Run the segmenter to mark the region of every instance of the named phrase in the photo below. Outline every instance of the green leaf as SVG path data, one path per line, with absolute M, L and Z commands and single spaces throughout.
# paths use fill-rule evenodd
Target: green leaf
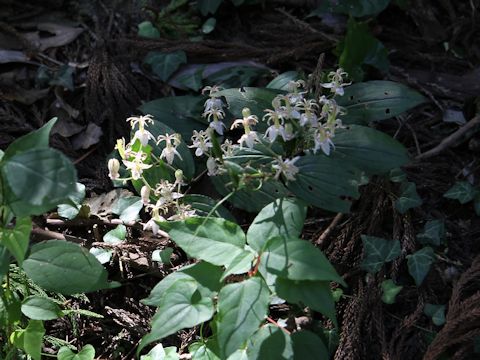
M 293 355 L 294 355 L 291 338 L 284 330 L 272 325 L 266 325 L 261 328 L 253 335 L 248 344 L 247 352 L 249 360 L 288 360 L 293 359 Z
M 278 296 L 290 303 L 296 304 L 300 306 L 307 306 L 314 310 L 319 312 L 331 319 L 335 326 L 338 326 L 335 309 L 335 304 L 330 286 L 328 281 L 298 281 L 289 280 L 284 278 L 278 277 L 275 284 L 275 289 Z
M 222 281 L 232 274 L 243 274 L 248 272 L 252 267 L 254 263 L 256 255 L 252 250 L 246 250 L 233 259 L 231 263 L 227 266 L 225 271 L 223 274 L 221 279 Z M 246 248 L 250 249 L 249 247 Z
M 358 185 L 361 179 L 360 171 L 348 164 L 343 164 L 340 159 L 333 156 L 328 157 L 321 155 L 307 155 L 301 157 L 295 164 L 299 170 L 295 181 L 287 182 L 287 188 L 293 192 L 296 196 L 310 204 L 329 211 L 347 213 L 349 212 L 351 204 L 351 198 L 355 199 L 359 198 L 360 194 L 358 190 Z
M 125 225 L 121 224 L 115 228 L 109 231 L 104 235 L 103 240 L 106 243 L 112 244 L 113 245 L 121 243 L 126 239 L 127 231 L 127 229 Z
M 146 38 L 155 39 L 161 38 L 160 37 L 160 33 L 158 29 L 149 21 L 145 21 L 138 24 L 138 33 L 137 31 L 138 36 Z
M 202 15 L 205 16 L 209 14 L 213 14 L 215 13 L 222 2 L 222 0 L 197 0 L 197 5 Z
M 214 313 L 214 306 L 211 297 L 203 297 L 198 290 L 198 285 L 195 280 L 185 279 L 177 279 L 166 291 L 160 302 L 157 312 L 152 320 L 152 328 L 150 332 L 143 337 L 138 349 L 137 354 L 147 345 L 163 338 L 185 328 L 190 328 L 200 324 L 210 319 Z
M 270 71 L 264 67 L 249 65 L 235 65 L 223 68 L 208 75 L 205 79 L 205 83 L 211 85 L 217 85 L 227 89 L 247 86 L 255 82 L 255 80 L 260 78 L 266 75 L 270 75 Z M 204 72 L 208 74 L 208 71 Z
M 29 320 L 28 326 L 24 329 L 16 330 L 12 335 L 14 345 L 19 348 L 24 350 L 33 360 L 41 360 L 41 351 L 42 347 L 43 337 L 45 333 L 45 329 L 42 321 L 36 320 Z
M 398 115 L 426 101 L 424 97 L 417 92 L 400 83 L 388 81 L 379 81 L 378 80 L 353 84 L 345 88 L 345 94 L 337 100 L 338 105 L 345 107 L 347 111 L 346 115 L 340 116 L 343 122 L 349 124 L 366 124 L 372 121 L 378 121 L 388 119 Z
M 428 273 L 433 262 L 434 262 L 435 258 L 434 252 L 432 248 L 427 246 L 418 251 L 411 255 L 407 255 L 407 261 L 408 269 L 410 274 L 414 279 L 417 286 L 420 286 Z
M 476 192 L 475 188 L 467 181 L 457 181 L 443 196 L 446 198 L 458 200 L 461 204 L 467 203 L 474 199 Z
M 274 89 L 279 90 L 288 91 L 288 86 L 291 81 L 295 81 L 299 79 L 300 79 L 300 74 L 296 71 L 288 71 L 281 74 L 280 74 L 267 84 L 266 88 Z
M 444 305 L 438 305 L 427 303 L 426 303 L 424 307 L 424 314 L 431 318 L 433 323 L 437 326 L 442 326 L 445 322 L 446 321 L 445 316 L 445 312 L 446 306 Z
M 191 204 L 192 208 L 196 210 L 196 214 L 200 216 L 207 216 L 213 208 L 217 205 L 218 201 L 211 198 L 207 196 L 198 194 L 187 194 L 181 198 L 182 203 Z M 221 205 L 210 215 L 234 222 L 237 222 L 233 216 L 224 206 Z
M 59 216 L 66 218 L 70 220 L 75 218 L 79 213 L 82 206 L 82 203 L 85 197 L 86 192 L 85 185 L 80 183 L 76 183 L 75 191 L 71 193 L 68 197 L 70 203 L 62 204 L 58 205 L 58 211 Z
M 151 349 L 147 355 L 142 355 L 139 360 L 177 360 L 181 357 L 177 354 L 177 348 L 175 347 L 166 347 L 165 349 L 161 343 L 159 343 Z
M 187 63 L 187 58 L 185 52 L 179 49 L 178 51 L 167 53 L 155 51 L 152 51 L 147 54 L 144 60 L 144 64 L 149 65 L 153 73 L 159 77 L 163 81 L 167 81 L 174 72 L 179 68 L 181 64 Z
M 153 288 L 150 293 L 148 298 L 142 300 L 142 303 L 153 306 L 160 306 L 163 297 L 169 287 L 175 282 L 180 279 L 185 279 L 197 282 L 198 289 L 202 295 L 206 297 L 208 296 L 212 297 L 220 290 L 221 284 L 220 280 L 223 271 L 220 267 L 204 262 L 200 262 L 195 264 L 186 266 L 168 275 Z
M 30 255 L 23 263 L 23 268 L 27 274 L 34 282 L 48 291 L 52 291 L 67 295 L 85 292 L 89 292 L 119 286 L 114 282 L 107 282 L 108 273 L 92 254 L 91 254 L 84 248 L 76 244 L 58 240 L 49 240 L 32 246 Z
M 346 286 L 344 280 L 338 275 L 336 271 L 322 252 L 312 244 L 310 242 L 293 237 L 279 237 L 281 236 L 270 239 L 261 258 L 261 265 L 266 267 L 267 270 L 278 276 L 292 280 L 334 281 Z
M 216 19 L 212 17 L 208 19 L 207 19 L 204 24 L 203 24 L 201 29 L 202 31 L 202 33 L 207 34 L 211 33 L 215 28 L 216 24 Z
M 294 332 L 291 336 L 292 346 L 293 344 L 294 355 L 293 360 L 303 360 L 307 359 L 312 360 L 324 360 L 330 358 L 329 353 L 322 340 L 322 339 L 315 334 L 309 331 L 303 330 Z
M 391 304 L 395 303 L 395 301 L 396 297 L 401 290 L 402 290 L 403 286 L 398 286 L 394 283 L 392 279 L 386 279 L 388 280 L 384 280 L 381 284 L 382 292 L 382 301 L 387 304 Z
M 152 256 L 152 261 L 156 261 L 165 264 L 169 264 L 170 262 L 171 256 L 173 253 L 174 249 L 169 247 L 164 248 L 166 249 L 161 250 L 157 250 L 153 251 Z
M 21 266 L 28 248 L 29 242 L 30 233 L 32 228 L 32 223 L 29 217 L 24 218 L 17 218 L 16 221 L 15 228 L 11 229 L 0 228 L 0 245 L 2 245 L 14 256 L 20 266 Z
M 56 319 L 62 316 L 62 312 L 57 303 L 48 298 L 37 296 L 30 296 L 23 300 L 21 307 L 21 310 L 24 315 L 32 319 L 37 320 L 51 320 Z
M 61 347 L 57 355 L 57 359 L 60 360 L 93 360 L 95 357 L 95 350 L 93 346 L 89 344 L 88 344 L 83 347 L 81 351 L 77 353 L 74 353 L 71 349 L 66 346 Z
M 115 251 L 111 250 L 97 247 L 91 247 L 89 250 L 90 253 L 95 256 L 96 259 L 103 265 L 110 262 L 112 257 Z
M 263 248 L 269 238 L 277 236 L 294 237 L 299 237 L 302 230 L 306 215 L 306 206 L 301 200 L 294 198 L 281 198 L 265 206 L 255 218 L 247 231 L 247 240 L 249 245 L 259 253 Z
M 190 354 L 192 355 L 192 360 L 221 360 L 216 354 L 217 350 L 213 348 L 211 339 L 206 342 L 195 342 L 189 345 L 188 349 Z
M 204 130 L 209 123 L 200 116 L 204 111 L 203 106 L 206 98 L 202 96 L 185 95 L 185 96 L 166 97 L 158 99 L 145 103 L 138 108 L 144 114 L 150 114 L 167 126 L 176 132 L 181 134 L 182 138 L 187 141 L 191 138 L 193 130 Z M 151 125 L 148 130 L 151 131 Z
M 379 40 L 375 38 L 372 45 L 370 46 L 369 51 L 363 61 L 365 65 L 366 64 L 376 68 L 383 72 L 387 72 L 390 64 L 388 58 L 388 52 L 385 46 Z
M 38 130 L 29 133 L 19 138 L 13 142 L 8 147 L 5 152 L 2 160 L 6 161 L 15 155 L 22 152 L 28 151 L 28 150 L 48 148 L 49 144 L 49 137 L 51 130 L 57 121 L 57 117 L 54 117 Z
M 323 13 L 339 13 L 353 16 L 354 17 L 359 17 L 372 16 L 376 15 L 382 11 L 387 7 L 391 0 L 325 0 L 327 1 L 322 1 L 320 6 L 311 14 L 309 16 L 317 15 Z
M 112 209 L 112 213 L 118 215 L 120 219 L 124 222 L 128 222 L 135 221 L 139 218 L 139 213 L 143 207 L 143 204 L 141 198 L 137 196 L 132 196 L 128 197 L 121 197 L 113 204 Z
M 441 245 L 444 240 L 445 236 L 445 223 L 441 220 L 437 219 L 435 220 L 431 220 L 426 222 L 424 227 L 424 231 L 416 236 L 418 240 L 419 238 L 420 243 L 425 244 L 429 244 L 437 246 Z
M 335 149 L 335 156 L 339 155 L 346 161 L 356 167 L 365 171 L 370 174 L 381 174 L 406 164 L 409 160 L 407 150 L 402 144 L 383 132 L 364 126 L 352 125 L 347 129 L 337 131 L 334 139 Z
M 402 214 L 406 213 L 409 209 L 417 207 L 422 204 L 422 200 L 419 196 L 417 192 L 415 183 L 411 182 L 402 183 L 400 190 L 401 194 L 395 203 L 395 207 L 398 212 Z
M 5 181 L 7 188 L 7 202 L 14 213 L 18 216 L 38 215 L 51 209 L 68 200 L 68 196 L 75 191 L 76 185 L 76 172 L 72 163 L 62 154 L 56 150 L 48 148 L 34 149 L 18 153 L 2 164 L 0 168 L 1 176 Z
M 70 66 L 67 63 L 66 65 L 59 66 L 61 67 L 55 72 L 53 79 L 49 81 L 49 85 L 58 86 L 69 90 L 73 92 L 74 90 L 74 81 L 73 76 L 75 72 L 75 68 Z
M 3 280 L 3 277 L 8 273 L 9 269 L 11 255 L 7 248 L 4 246 L 0 245 L 0 282 L 4 281 Z M 0 296 L 2 293 L 2 289 L 0 289 Z M 0 238 L 1 240 L 1 235 Z
M 226 358 L 242 346 L 253 334 L 264 320 L 268 312 L 269 292 L 267 285 L 260 277 L 253 277 L 238 283 L 229 284 L 223 287 L 218 296 L 218 313 L 215 320 L 217 333 L 217 339 L 220 350 L 221 358 Z
M 364 259 L 361 265 L 362 269 L 366 270 L 367 272 L 374 273 L 378 272 L 380 270 L 384 263 L 395 260 L 401 253 L 401 248 L 399 240 L 388 240 L 381 238 L 371 236 L 361 235 L 364 251 Z
M 211 218 L 193 217 L 183 221 L 167 222 L 163 222 L 159 224 L 162 229 L 168 232 L 172 240 L 187 253 L 188 256 L 206 261 L 216 265 L 228 265 L 235 257 L 244 252 L 245 241 L 245 235 L 242 230 L 237 224 L 218 218 Z

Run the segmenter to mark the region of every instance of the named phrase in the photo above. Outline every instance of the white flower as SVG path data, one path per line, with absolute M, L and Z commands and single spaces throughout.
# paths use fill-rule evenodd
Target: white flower
M 162 152 L 160 156 L 161 159 L 165 159 L 170 166 L 173 162 L 175 155 L 179 157 L 182 161 L 183 160 L 176 148 L 180 143 L 181 138 L 179 134 L 175 134 L 169 135 L 168 133 L 164 135 L 159 135 L 158 138 L 157 145 L 164 141 L 166 145 Z
M 341 68 L 340 68 L 335 72 L 330 72 L 327 78 L 331 81 L 327 83 L 321 83 L 320 85 L 325 88 L 328 88 L 336 95 L 344 96 L 344 91 L 343 87 L 351 84 L 351 82 L 348 83 L 344 83 L 344 76 L 346 77 L 349 75 Z
M 192 206 L 185 204 L 179 204 L 176 214 L 169 217 L 168 220 L 185 220 L 185 219 L 190 217 L 195 216 L 195 210 L 190 207 Z
M 144 232 L 146 230 L 151 230 L 154 235 L 155 235 L 159 232 L 160 228 L 153 218 L 151 218 L 148 222 L 144 224 L 143 228 Z M 161 218 L 164 219 L 160 221 L 165 221 L 165 219 Z
M 279 124 L 278 125 L 274 124 L 275 125 L 271 125 L 266 131 L 264 137 L 268 137 L 270 142 L 274 142 L 278 135 L 281 135 L 284 141 L 288 141 L 288 137 L 285 131 L 285 129 L 283 125 Z
M 154 116 L 150 115 L 146 115 L 142 116 L 136 116 L 127 118 L 126 122 L 130 122 L 132 129 L 134 128 L 136 124 L 138 124 L 140 129 L 142 129 L 146 126 L 148 126 L 145 124 L 149 123 L 153 124 L 154 120 L 151 118 Z
M 220 98 L 212 97 L 208 99 L 207 99 L 204 105 L 204 111 L 208 111 L 212 109 L 223 109 L 223 103 L 221 99 Z
M 164 206 L 169 204 L 175 200 L 184 196 L 181 193 L 174 191 L 177 184 L 172 184 L 166 180 L 163 180 L 155 187 L 154 194 L 159 197 L 154 207 L 159 209 Z
M 134 136 L 132 139 L 132 143 L 134 143 L 137 138 L 140 142 L 142 146 L 146 146 L 148 143 L 149 139 L 153 139 L 154 140 L 155 138 L 151 133 L 143 128 L 141 128 L 135 132 Z
M 210 122 L 209 127 L 215 130 L 219 135 L 223 135 L 224 130 L 222 129 L 226 128 L 226 127 L 222 121 L 216 120 L 212 120 L 214 121 Z
M 320 128 L 315 132 L 314 141 L 315 145 L 314 146 L 313 153 L 314 151 L 315 155 L 320 148 L 327 156 L 330 154 L 331 148 L 335 148 L 333 141 L 331 139 L 333 136 L 329 129 L 321 128 Z
M 130 161 L 126 160 L 122 160 L 127 169 L 131 171 L 131 173 L 133 180 L 137 180 L 140 179 L 143 172 L 143 170 L 150 168 L 153 165 L 145 164 L 144 161 L 146 158 L 146 154 L 139 151 L 140 152 L 136 153 L 134 159 Z
M 221 146 L 220 145 L 223 154 L 225 157 L 229 157 L 233 156 L 233 150 L 234 150 L 232 141 L 228 139 L 227 138 Z
M 259 142 L 259 139 L 257 133 L 254 131 L 249 131 L 249 132 L 242 135 L 238 142 L 240 145 L 240 147 L 244 147 L 242 145 L 244 142 L 248 148 L 252 149 L 254 146 L 255 142 Z
M 119 174 L 120 164 L 118 160 L 114 158 L 113 158 L 108 161 L 109 177 L 110 179 L 115 180 L 119 178 Z
M 148 205 L 150 201 L 150 187 L 145 185 L 141 188 L 140 194 L 141 194 L 142 203 L 145 205 Z
M 314 128 L 318 126 L 318 120 L 317 116 L 313 113 L 303 113 L 300 118 L 299 121 L 300 125 L 303 127 L 307 125 L 307 124 Z
M 214 176 L 218 174 L 219 174 L 219 170 L 215 158 L 211 157 L 210 156 L 207 160 L 206 164 L 208 172 L 207 173 L 208 176 Z
M 281 174 L 282 175 L 289 181 L 293 181 L 295 180 L 295 176 L 299 171 L 298 167 L 294 165 L 296 161 L 297 161 L 301 158 L 298 156 L 292 159 L 288 159 L 284 160 L 280 157 L 278 157 L 277 161 L 276 159 L 277 163 L 272 165 L 272 167 L 276 170 L 275 179 L 277 179 L 277 181 Z
M 193 144 L 188 148 L 196 148 L 195 153 L 196 156 L 201 156 L 207 153 L 208 153 L 209 149 L 213 147 L 213 145 L 210 141 L 207 131 L 198 131 L 194 130 L 193 132 L 193 136 L 191 137 Z

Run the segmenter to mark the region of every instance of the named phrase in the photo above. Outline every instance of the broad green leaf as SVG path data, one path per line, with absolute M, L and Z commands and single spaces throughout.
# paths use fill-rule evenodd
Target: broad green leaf
M 135 221 L 139 218 L 139 213 L 143 207 L 143 204 L 141 198 L 137 196 L 132 196 L 128 197 L 121 197 L 113 204 L 112 209 L 112 213 L 118 215 L 120 219 L 124 222 L 128 222 Z
M 76 183 L 75 191 L 71 193 L 68 197 L 69 201 L 68 203 L 58 205 L 58 215 L 62 217 L 66 218 L 70 220 L 75 218 L 78 214 L 82 206 L 82 203 L 85 198 L 86 190 L 84 185 L 80 183 Z
M 166 249 L 160 250 L 154 250 L 152 253 L 152 261 L 156 261 L 165 264 L 169 264 L 170 262 L 171 256 L 173 253 L 174 249 L 169 247 L 164 248 Z
M 442 326 L 445 322 L 446 321 L 445 316 L 445 312 L 446 306 L 444 305 L 438 305 L 427 303 L 426 302 L 424 309 L 424 314 L 431 318 L 433 323 L 437 326 Z
M 19 153 L 35 149 L 39 149 L 48 148 L 49 144 L 49 136 L 52 128 L 55 124 L 58 118 L 54 117 L 38 130 L 29 133 L 17 139 L 9 145 L 9 147 L 5 151 L 2 161 L 6 161 L 18 153 Z
M 337 328 L 332 328 L 334 329 L 323 329 L 322 334 L 322 338 L 324 341 L 324 343 L 328 349 L 328 352 L 331 358 L 335 352 L 338 347 L 340 340 L 339 332 Z
M 372 121 L 378 121 L 388 119 L 398 115 L 426 101 L 424 97 L 417 92 L 400 83 L 388 81 L 380 81 L 376 80 L 352 85 L 345 88 L 345 94 L 337 100 L 338 105 L 345 107 L 347 114 L 340 117 L 346 124 L 366 124 Z
M 332 281 L 334 281 L 346 286 L 344 280 L 338 275 L 336 271 L 322 252 L 308 241 L 293 237 L 279 237 L 271 238 L 267 244 L 266 248 L 262 255 L 261 262 L 269 271 L 278 276 L 292 280 Z
M 375 273 L 380 270 L 384 263 L 395 260 L 401 253 L 401 248 L 399 240 L 387 240 L 382 238 L 371 236 L 361 235 L 364 251 L 364 259 L 361 265 L 362 268 L 368 272 Z
M 0 228 L 0 245 L 2 245 L 14 256 L 20 266 L 23 261 L 28 248 L 29 242 L 30 233 L 32 229 L 32 220 L 28 217 L 24 218 L 17 218 L 16 223 L 14 228 L 10 229 Z
M 209 17 L 204 23 L 201 28 L 202 32 L 202 33 L 207 34 L 211 33 L 215 28 L 216 24 L 216 19 L 213 17 Z
M 255 80 L 259 78 L 263 75 L 269 75 L 270 71 L 266 68 L 252 65 L 235 65 L 220 70 L 209 75 L 205 79 L 205 83 L 208 85 L 218 85 L 226 89 L 233 88 L 237 88 L 243 86 L 247 86 L 255 82 Z
M 391 0 L 326 0 L 321 2 L 319 7 L 312 13 L 308 16 L 318 15 L 325 13 L 339 13 L 353 16 L 354 17 L 359 17 L 372 16 L 376 15 L 382 11 L 387 7 Z
M 68 200 L 68 196 L 75 191 L 76 185 L 76 172 L 72 163 L 62 154 L 56 150 L 48 148 L 41 148 L 20 152 L 13 156 L 0 167 L 0 172 L 8 187 L 7 194 L 7 202 L 14 213 L 18 216 L 38 215 L 55 207 L 59 204 L 63 203 Z
M 346 213 L 349 212 L 352 200 L 359 198 L 360 194 L 358 190 L 358 185 L 361 179 L 361 175 L 360 171 L 348 164 L 343 163 L 341 158 L 329 157 L 321 155 L 307 155 L 301 157 L 295 164 L 299 170 L 295 181 L 288 182 L 287 187 L 290 190 L 301 199 L 312 205 L 329 211 Z
M 255 260 L 255 253 L 250 250 L 246 250 L 233 259 L 231 263 L 227 266 L 225 271 L 223 274 L 221 279 L 222 281 L 232 274 L 242 274 L 246 273 L 253 267 Z
M 363 61 L 365 65 L 366 64 L 376 68 L 383 72 L 387 72 L 389 68 L 390 64 L 388 58 L 388 51 L 386 47 L 379 40 L 375 38 L 372 45 L 369 49 L 369 51 Z
M 179 279 L 170 286 L 162 298 L 157 311 L 152 320 L 152 328 L 150 332 L 143 337 L 138 349 L 137 354 L 147 345 L 163 338 L 185 328 L 190 328 L 209 320 L 214 315 L 214 306 L 211 297 L 203 297 L 198 290 L 198 284 L 195 280 L 185 279 Z
M 200 262 L 195 264 L 183 267 L 167 276 L 154 287 L 151 291 L 148 298 L 142 300 L 142 303 L 153 306 L 159 306 L 166 291 L 173 283 L 180 279 L 186 279 L 196 281 L 199 289 L 203 296 L 212 296 L 220 290 L 221 286 L 220 279 L 223 271 L 220 267 L 212 265 L 207 262 Z
M 23 268 L 29 277 L 37 284 L 48 291 L 52 291 L 67 295 L 85 292 L 89 292 L 118 286 L 118 283 L 112 282 L 107 282 L 108 273 L 95 257 L 84 248 L 76 244 L 58 240 L 49 240 L 32 246 L 30 255 L 23 263 Z
M 294 198 L 282 198 L 274 201 L 263 208 L 253 221 L 247 232 L 247 242 L 252 248 L 258 252 L 262 251 L 263 248 L 269 238 L 277 236 L 294 237 L 299 237 L 302 230 L 306 215 L 306 206 L 301 200 Z
M 166 347 L 165 349 L 161 343 L 159 343 L 150 350 L 149 353 L 140 357 L 140 360 L 177 360 L 179 359 L 179 355 L 177 353 L 177 348 L 175 347 Z
M 275 289 L 278 296 L 290 303 L 296 304 L 300 306 L 307 306 L 314 310 L 319 312 L 331 319 L 335 326 L 338 326 L 336 318 L 335 305 L 330 286 L 328 281 L 310 281 L 306 280 L 302 281 L 295 281 L 286 279 L 278 276 L 275 285 Z
M 89 250 L 90 253 L 95 256 L 95 257 L 102 265 L 106 264 L 110 262 L 114 252 L 113 250 L 97 247 L 91 247 Z
M 74 353 L 71 349 L 66 346 L 61 347 L 57 355 L 57 359 L 60 360 L 93 360 L 95 357 L 95 350 L 93 346 L 89 344 L 86 344 L 78 353 Z
M 434 262 L 435 258 L 434 252 L 432 248 L 427 246 L 418 251 L 413 254 L 407 256 L 407 261 L 408 269 L 410 274 L 414 279 L 417 286 L 420 286 L 428 273 L 433 262 Z
M 240 227 L 236 224 L 220 218 L 211 218 L 193 217 L 183 221 L 167 222 L 163 222 L 159 224 L 162 229 L 168 232 L 172 240 L 187 253 L 188 256 L 206 261 L 216 265 L 228 265 L 235 257 L 244 252 L 245 240 L 245 235 Z
M 395 207 L 399 213 L 403 214 L 407 212 L 409 209 L 417 207 L 422 204 L 422 200 L 419 196 L 417 192 L 415 183 L 411 182 L 407 182 L 401 184 L 400 190 L 400 194 L 398 198 L 395 203 Z
M 183 139 L 189 143 L 193 130 L 204 130 L 208 123 L 201 115 L 204 109 L 203 107 L 206 97 L 202 96 L 185 95 L 185 96 L 166 97 L 147 102 L 141 105 L 138 109 L 144 114 L 151 114 L 156 119 L 172 129 L 176 132 L 181 134 Z M 151 130 L 149 126 L 148 130 Z
M 229 284 L 223 287 L 218 296 L 218 313 L 215 319 L 217 334 L 217 339 L 220 350 L 221 358 L 226 358 L 240 348 L 253 334 L 264 320 L 268 312 L 269 292 L 267 285 L 260 277 L 253 277 L 238 283 Z
M 26 316 L 34 320 L 51 320 L 56 319 L 62 316 L 62 312 L 57 303 L 48 298 L 37 296 L 29 296 L 22 302 L 21 309 L 22 313 Z
M 286 332 L 278 327 L 269 324 L 260 328 L 251 338 L 248 343 L 247 353 L 249 360 L 288 360 L 293 359 L 294 353 L 291 338 Z
M 25 329 L 17 330 L 12 334 L 11 340 L 13 340 L 14 345 L 23 350 L 34 360 L 41 360 L 41 351 L 42 347 L 43 337 L 45 333 L 45 329 L 42 321 L 36 320 L 29 320 L 28 326 Z
M 167 81 L 174 72 L 179 68 L 181 64 L 185 64 L 187 62 L 187 58 L 185 52 L 181 50 L 167 53 L 156 51 L 152 51 L 147 54 L 143 62 L 148 65 L 149 65 L 153 73 L 159 77 L 163 81 Z
M 181 198 L 182 203 L 191 204 L 192 208 L 196 210 L 196 214 L 200 216 L 207 216 L 213 208 L 218 202 L 218 200 L 215 200 L 207 196 L 198 194 L 187 194 Z M 210 215 L 234 222 L 236 221 L 232 214 L 223 206 L 221 205 Z
M 294 355 L 293 360 L 303 360 L 307 359 L 312 360 L 325 360 L 330 358 L 329 353 L 322 340 L 322 339 L 315 334 L 309 331 L 303 330 L 294 332 L 291 336 L 292 346 L 293 344 Z
M 386 279 L 388 280 L 384 280 L 381 284 L 382 292 L 382 301 L 387 304 L 391 304 L 395 303 L 395 301 L 396 297 L 401 290 L 402 290 L 403 286 L 398 286 L 394 283 L 392 279 Z
M 426 222 L 424 226 L 424 231 L 416 236 L 418 240 L 419 238 L 420 243 L 425 244 L 429 244 L 437 246 L 441 245 L 444 240 L 445 236 L 445 223 L 441 220 L 437 219 L 435 220 L 431 220 Z
M 343 160 L 364 171 L 371 174 L 381 174 L 406 164 L 409 160 L 406 148 L 396 140 L 384 133 L 368 127 L 355 125 L 351 125 L 348 129 L 338 131 L 333 139 L 335 146 L 335 155 L 340 155 Z
M 208 340 L 207 342 L 195 342 L 189 345 L 188 350 L 192 357 L 191 360 L 221 360 L 216 354 L 218 350 L 212 348 L 212 341 Z
M 280 74 L 267 84 L 266 88 L 286 91 L 290 90 L 288 88 L 290 82 L 298 80 L 300 78 L 300 74 L 296 71 L 288 71 L 281 74 Z
M 104 235 L 103 240 L 106 243 L 112 244 L 113 245 L 121 243 L 126 239 L 127 231 L 127 229 L 125 225 L 121 224 L 115 228 L 109 231 Z
M 137 31 L 138 36 L 146 38 L 155 39 L 161 38 L 160 37 L 160 33 L 158 29 L 149 21 L 144 21 L 139 24 L 138 25 L 138 33 Z
M 8 273 L 9 269 L 11 255 L 7 248 L 5 246 L 1 245 L 1 240 L 0 242 L 0 282 L 4 281 L 3 280 L 3 277 Z M 2 289 L 0 289 L 0 296 L 2 292 Z
M 197 0 L 197 5 L 200 11 L 203 16 L 207 16 L 209 14 L 213 14 L 215 13 L 222 2 L 222 0 Z
M 476 190 L 469 182 L 465 181 L 458 181 L 443 195 L 445 198 L 454 199 L 458 200 L 461 204 L 467 203 L 474 199 L 476 194 Z

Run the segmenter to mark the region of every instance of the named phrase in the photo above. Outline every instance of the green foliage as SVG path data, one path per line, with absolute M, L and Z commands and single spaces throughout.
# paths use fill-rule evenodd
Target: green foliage
M 164 348 L 161 343 L 151 349 L 147 355 L 142 355 L 139 360 L 179 360 L 180 358 L 178 354 L 177 355 L 177 351 L 176 347 L 168 347 Z
M 217 204 L 218 202 L 207 196 L 196 194 L 185 195 L 182 199 L 182 202 L 189 204 L 197 211 L 196 213 L 201 216 L 207 216 Z M 220 205 L 216 207 L 211 216 L 213 216 L 225 219 L 234 222 L 236 221 L 232 214 L 224 207 Z
M 410 274 L 414 279 L 417 286 L 420 286 L 425 278 L 429 271 L 431 266 L 435 259 L 435 255 L 433 249 L 427 246 L 418 251 L 413 254 L 407 256 L 408 262 L 407 260 L 408 269 Z
M 403 214 L 406 213 L 409 209 L 417 207 L 422 204 L 422 200 L 419 196 L 417 192 L 415 183 L 411 182 L 403 182 L 400 189 L 400 194 L 398 198 L 395 203 L 395 207 L 399 213 Z
M 30 320 L 27 327 L 24 329 L 19 329 L 14 331 L 10 339 L 16 347 L 23 350 L 34 360 L 41 360 L 41 351 L 43 336 L 45 333 L 45 329 L 42 321 L 36 320 Z
M 392 279 L 386 279 L 388 280 L 384 280 L 381 284 L 382 292 L 382 301 L 387 304 L 391 304 L 395 303 L 396 296 L 399 294 L 403 287 L 404 286 L 399 286 L 394 283 Z
M 209 14 L 214 14 L 217 10 L 223 0 L 197 0 L 197 5 L 202 15 L 205 16 Z
M 289 336 L 281 329 L 272 325 L 266 325 L 259 329 L 252 337 L 249 342 L 249 346 L 247 349 L 246 354 L 248 359 L 262 360 L 287 359 L 293 359 L 294 353 L 292 343 L 292 338 Z
M 181 65 L 186 63 L 187 59 L 186 55 L 184 51 L 179 50 L 174 52 L 168 53 L 159 52 L 157 51 L 153 52 L 149 52 L 146 56 L 144 60 L 144 64 L 148 65 L 151 69 L 153 73 L 159 77 L 163 81 L 167 81 L 170 77 Z
M 29 296 L 28 298 L 24 299 L 21 306 L 21 310 L 23 314 L 31 319 L 36 320 L 52 320 L 58 318 L 62 316 L 62 312 L 58 305 L 52 300 L 48 298 L 37 296 Z
M 58 212 L 59 216 L 66 218 L 70 220 L 75 218 L 79 214 L 82 209 L 82 203 L 85 198 L 86 191 L 85 190 L 85 185 L 80 183 L 76 183 L 76 187 L 75 191 L 71 193 L 68 197 L 70 203 L 62 204 L 58 205 Z
M 438 305 L 427 303 L 426 303 L 424 308 L 424 312 L 432 321 L 436 326 L 442 326 L 445 322 L 446 321 L 445 316 L 445 312 L 446 306 L 444 305 Z
M 61 347 L 57 355 L 58 360 L 93 360 L 95 357 L 95 350 L 93 346 L 88 344 L 87 343 L 78 353 L 74 353 L 71 349 L 66 346 Z
M 458 181 L 443 195 L 445 198 L 458 200 L 462 204 L 468 203 L 474 199 L 477 191 L 469 182 L 465 181 Z
M 368 272 L 375 273 L 380 270 L 384 263 L 395 260 L 401 253 L 401 248 L 398 240 L 388 240 L 381 238 L 371 236 L 361 235 L 364 249 L 364 258 L 361 267 Z
M 125 225 L 120 224 L 115 228 L 109 231 L 104 235 L 103 240 L 106 243 L 114 245 L 117 244 L 124 242 L 126 238 L 127 233 L 127 229 Z
M 17 218 L 17 220 L 14 229 L 4 229 L 0 228 L 0 245 L 4 246 L 15 258 L 21 266 L 28 248 L 29 242 L 29 238 L 32 226 L 31 218 L 27 217 L 24 218 Z
M 125 222 L 130 222 L 139 219 L 139 213 L 142 209 L 143 205 L 141 198 L 137 196 L 131 196 L 129 197 L 122 197 L 117 200 L 112 207 L 112 213 L 118 215 L 121 220 Z
M 329 359 L 329 353 L 322 340 L 315 334 L 309 331 L 303 330 L 302 331 L 298 331 L 292 334 L 291 338 L 294 352 L 294 360 L 304 360 L 302 359 L 318 360 Z
M 160 33 L 158 29 L 149 21 L 144 21 L 139 24 L 138 25 L 138 36 L 147 38 L 156 39 L 160 38 Z
M 295 81 L 299 79 L 300 78 L 300 74 L 296 71 L 288 71 L 281 74 L 280 74 L 272 80 L 266 85 L 266 88 L 275 89 L 277 90 L 288 91 L 288 88 L 290 81 Z
M 441 220 L 437 219 L 435 220 L 431 220 L 426 222 L 424 227 L 424 231 L 417 235 L 417 239 L 423 244 L 428 244 L 432 245 L 437 246 L 441 245 L 444 241 L 445 235 L 445 223 Z

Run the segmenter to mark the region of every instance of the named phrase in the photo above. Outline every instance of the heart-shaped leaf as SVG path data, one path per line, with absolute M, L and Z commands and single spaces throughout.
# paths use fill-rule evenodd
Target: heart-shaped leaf
M 475 188 L 467 181 L 457 181 L 443 196 L 446 198 L 458 200 L 461 204 L 467 203 L 474 199 L 476 192 Z
M 364 249 L 364 259 L 361 266 L 363 269 L 371 273 L 375 273 L 379 271 L 385 262 L 391 261 L 397 258 L 401 253 L 401 247 L 398 240 L 388 240 L 381 238 L 371 236 L 361 235 Z
M 70 349 L 67 346 L 61 347 L 57 355 L 58 360 L 93 360 L 95 357 L 95 350 L 93 346 L 89 344 L 87 344 L 77 353 L 75 353 Z
M 427 246 L 418 251 L 411 255 L 407 255 L 407 261 L 408 269 L 410 274 L 414 279 L 417 286 L 420 286 L 428 273 L 433 262 L 434 262 L 435 258 L 434 252 L 432 248 Z
M 28 248 L 29 243 L 29 239 L 30 233 L 32 229 L 32 220 L 28 217 L 23 218 L 17 218 L 15 226 L 13 229 L 8 229 L 0 228 L 0 245 L 4 246 L 16 259 L 19 265 L 21 265 L 23 261 Z
M 56 319 L 62 316 L 62 312 L 57 303 L 48 298 L 37 296 L 29 296 L 22 302 L 21 309 L 22 313 L 26 316 L 32 319 L 37 320 L 51 320 Z

